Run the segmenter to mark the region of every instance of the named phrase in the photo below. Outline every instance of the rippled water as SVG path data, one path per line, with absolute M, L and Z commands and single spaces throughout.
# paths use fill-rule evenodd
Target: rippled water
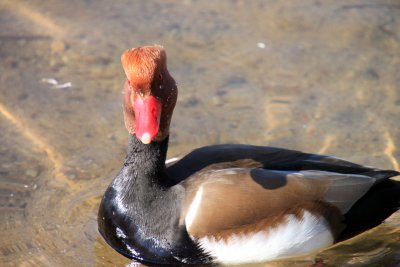
M 129 47 L 157 43 L 166 46 L 169 59 L 169 69 L 177 81 L 180 93 L 172 124 L 169 155 L 175 155 L 204 144 L 232 142 L 270 145 L 336 155 L 361 163 L 379 167 L 399 169 L 400 115 L 400 5 L 398 1 L 257 1 L 106 1 L 21 1 L 1 0 L 0 5 L 0 231 L 0 266 L 124 266 L 131 263 L 107 246 L 97 232 L 96 215 L 100 199 L 105 189 L 119 169 L 124 158 L 128 135 L 124 128 L 121 109 L 121 91 L 124 78 L 119 59 L 121 53 Z M 400 261 L 400 216 L 398 212 L 380 226 L 317 254 L 284 262 L 265 264 L 260 266 L 307 266 L 320 259 L 328 266 L 397 266 Z

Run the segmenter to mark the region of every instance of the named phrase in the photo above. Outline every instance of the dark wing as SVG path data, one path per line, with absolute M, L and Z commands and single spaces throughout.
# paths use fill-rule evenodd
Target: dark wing
M 310 207 L 320 200 L 334 207 L 343 215 L 362 197 L 377 181 L 399 174 L 394 171 L 383 171 L 356 164 L 333 157 L 277 148 L 245 145 L 215 145 L 194 150 L 168 167 L 168 174 L 177 183 L 181 181 L 186 189 L 186 197 L 180 222 L 187 225 L 189 233 L 193 236 L 201 236 L 256 223 L 271 216 L 277 216 L 280 212 L 297 207 Z
M 170 178 L 176 183 L 186 179 L 195 173 L 214 164 L 223 163 L 230 164 L 234 167 L 255 168 L 260 168 L 274 170 L 292 171 L 305 170 L 317 170 L 334 172 L 348 174 L 361 174 L 373 177 L 377 179 L 384 179 L 390 176 L 398 175 L 397 171 L 384 171 L 368 167 L 353 163 L 334 157 L 323 155 L 305 153 L 298 151 L 279 148 L 259 146 L 232 144 L 208 146 L 196 149 L 172 164 L 167 168 L 167 172 Z

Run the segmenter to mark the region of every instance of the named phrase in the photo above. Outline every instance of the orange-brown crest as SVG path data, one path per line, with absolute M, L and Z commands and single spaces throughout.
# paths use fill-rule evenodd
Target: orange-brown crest
M 145 89 L 150 89 L 149 86 L 150 86 L 155 73 L 160 68 L 165 68 L 166 55 L 163 47 L 158 45 L 154 46 L 147 46 L 129 49 L 122 54 L 121 59 L 122 65 L 128 80 L 131 85 L 136 88 Z

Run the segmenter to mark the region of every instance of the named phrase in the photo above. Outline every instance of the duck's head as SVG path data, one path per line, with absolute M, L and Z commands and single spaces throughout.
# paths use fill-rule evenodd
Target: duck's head
M 167 137 L 169 133 L 169 127 L 173 111 L 177 98 L 177 89 L 175 81 L 170 75 L 167 69 L 166 54 L 163 46 L 144 46 L 130 49 L 124 52 L 121 57 L 121 61 L 127 78 L 124 88 L 124 119 L 127 130 L 132 134 L 136 134 L 137 138 L 145 144 L 149 144 L 152 141 L 161 141 Z

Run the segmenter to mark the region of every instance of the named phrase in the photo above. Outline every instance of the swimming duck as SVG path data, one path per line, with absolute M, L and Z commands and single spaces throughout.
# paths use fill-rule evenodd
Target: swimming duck
M 184 156 L 166 162 L 170 124 L 178 93 L 177 85 L 167 69 L 166 54 L 162 46 L 146 46 L 127 50 L 120 58 L 127 78 L 124 87 L 123 108 L 125 125 L 130 134 L 130 139 L 126 158 L 121 170 L 106 191 L 101 202 L 98 217 L 99 231 L 109 245 L 125 256 L 143 263 L 152 264 L 239 264 L 259 262 L 296 256 L 324 248 L 333 244 L 345 227 L 344 218 L 360 198 L 389 177 L 400 175 L 397 171 L 372 168 L 345 161 L 335 157 L 271 147 L 235 144 L 212 145 L 196 149 Z

